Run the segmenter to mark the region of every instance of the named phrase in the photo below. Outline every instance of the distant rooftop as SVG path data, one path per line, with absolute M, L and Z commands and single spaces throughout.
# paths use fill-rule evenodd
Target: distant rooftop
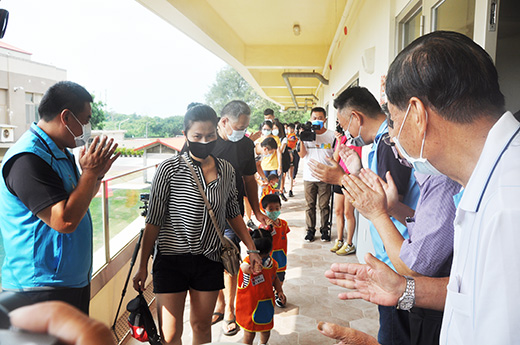
M 5 49 L 29 55 L 32 55 L 32 53 L 25 51 L 19 48 L 15 47 L 0 40 L 0 50 L 1 48 Z

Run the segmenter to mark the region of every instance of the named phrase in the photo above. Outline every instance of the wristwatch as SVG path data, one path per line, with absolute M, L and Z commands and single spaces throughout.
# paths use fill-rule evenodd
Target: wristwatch
M 415 282 L 414 278 L 408 276 L 404 276 L 406 279 L 406 288 L 403 294 L 399 299 L 396 308 L 402 310 L 410 310 L 415 304 Z

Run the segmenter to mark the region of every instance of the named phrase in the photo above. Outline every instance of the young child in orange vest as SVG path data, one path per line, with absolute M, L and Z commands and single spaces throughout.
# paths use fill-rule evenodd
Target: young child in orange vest
M 273 247 L 271 255 L 278 265 L 277 275 L 282 285 L 285 279 L 285 272 L 287 268 L 287 248 L 288 244 L 287 235 L 290 231 L 287 221 L 279 218 L 281 211 L 281 201 L 279 196 L 274 194 L 265 195 L 261 200 L 261 204 L 269 218 L 268 223 L 268 227 L 273 239 Z M 286 301 L 285 303 L 275 292 L 275 305 L 284 309 Z
M 285 301 L 285 296 L 282 289 L 281 283 L 278 278 L 276 273 L 278 266 L 276 262 L 270 255 L 272 248 L 272 237 L 268 230 L 261 229 L 252 231 L 251 235 L 259 254 L 262 258 L 262 262 L 263 268 L 261 273 L 254 275 L 250 263 L 249 256 L 246 257 L 240 268 L 238 276 L 238 286 L 236 302 L 236 321 L 239 326 L 244 329 L 244 334 L 243 343 L 252 345 L 257 332 L 260 332 L 260 344 L 266 344 L 270 336 L 270 331 L 273 327 L 274 309 L 274 297 L 273 286 L 275 287 L 278 297 Z

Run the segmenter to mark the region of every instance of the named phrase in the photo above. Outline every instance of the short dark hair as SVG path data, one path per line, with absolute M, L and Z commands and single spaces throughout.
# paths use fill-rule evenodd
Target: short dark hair
M 295 124 L 293 123 L 289 123 L 288 126 L 290 128 L 295 129 Z
M 340 93 L 334 101 L 334 107 L 339 111 L 347 107 L 361 112 L 367 116 L 371 118 L 375 118 L 382 114 L 382 110 L 378 102 L 374 96 L 367 88 L 358 86 L 351 86 L 346 89 Z
M 53 120 L 56 116 L 67 108 L 75 114 L 79 113 L 85 109 L 85 103 L 93 102 L 93 99 L 91 95 L 85 88 L 78 84 L 70 81 L 60 81 L 49 88 L 43 97 L 38 108 L 40 118 L 46 122 Z
M 240 100 L 233 100 L 228 103 L 222 108 L 221 113 L 221 117 L 229 117 L 233 119 L 235 121 L 237 121 L 240 116 L 241 115 L 245 115 L 250 116 L 251 112 L 250 107 L 244 102 Z
M 257 250 L 260 251 L 259 255 L 265 255 L 270 253 L 272 249 L 272 236 L 270 232 L 264 229 L 256 229 L 251 232 L 251 236 Z
M 286 137 L 284 125 L 277 119 L 274 120 L 274 125 L 278 128 L 279 132 L 278 136 L 281 140 L 282 139 Z
M 271 115 L 275 116 L 274 115 L 274 110 L 270 108 L 268 108 L 264 110 L 264 116 Z
M 204 122 L 208 121 L 214 124 L 216 129 L 218 118 L 216 113 L 210 106 L 202 104 L 198 104 L 189 108 L 185 115 L 184 120 L 184 130 L 186 135 L 189 130 L 194 122 Z
M 267 137 L 260 143 L 261 147 L 266 147 L 269 149 L 277 149 L 278 147 L 278 145 L 276 141 L 273 137 Z
M 275 194 L 266 194 L 261 200 L 261 204 L 264 209 L 267 209 L 267 206 L 272 203 L 276 203 L 280 205 L 281 207 L 281 200 L 279 196 Z
M 323 113 L 325 117 L 327 116 L 326 111 L 323 107 L 314 107 L 313 109 L 312 107 L 310 114 L 312 114 L 314 112 L 319 112 Z
M 389 68 L 386 83 L 386 93 L 390 103 L 400 109 L 406 109 L 411 97 L 417 97 L 427 106 L 434 109 L 446 120 L 459 123 L 469 123 L 482 116 L 500 117 L 505 110 L 505 102 L 504 97 L 500 90 L 497 71 L 489 54 L 481 47 L 465 35 L 449 31 L 437 31 L 420 37 L 399 53 Z
M 274 124 L 273 123 L 272 121 L 268 120 L 265 121 L 261 123 L 263 124 L 260 125 L 260 129 L 264 128 L 262 127 L 266 125 L 272 129 Z
M 268 181 L 277 180 L 279 180 L 278 174 L 277 176 L 275 173 L 272 173 L 268 175 L 267 178 Z

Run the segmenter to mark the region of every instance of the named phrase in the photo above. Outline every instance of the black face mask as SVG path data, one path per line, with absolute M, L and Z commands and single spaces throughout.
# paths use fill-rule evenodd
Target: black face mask
M 207 158 L 209 154 L 213 151 L 216 144 L 216 140 L 206 143 L 193 142 L 188 140 L 188 146 L 189 150 L 195 158 L 203 159 Z

